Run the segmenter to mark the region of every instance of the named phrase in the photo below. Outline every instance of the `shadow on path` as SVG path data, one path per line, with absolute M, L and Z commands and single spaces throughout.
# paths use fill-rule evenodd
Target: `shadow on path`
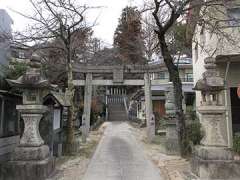
M 162 179 L 158 168 L 154 166 L 152 162 L 146 157 L 137 141 L 131 132 L 130 127 L 126 122 L 111 122 L 108 126 L 105 131 L 104 136 L 101 140 L 95 153 L 90 163 L 87 171 L 84 177 L 84 180 L 160 180 Z

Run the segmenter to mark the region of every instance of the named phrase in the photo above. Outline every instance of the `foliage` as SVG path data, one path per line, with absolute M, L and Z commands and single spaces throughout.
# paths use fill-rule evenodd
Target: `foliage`
M 186 127 L 188 140 L 189 140 L 191 144 L 195 145 L 199 145 L 201 140 L 203 137 L 203 133 L 201 129 L 201 125 L 199 121 L 195 120 L 196 121 L 191 121 L 189 124 L 188 122 Z
M 37 45 L 33 48 L 36 48 L 38 50 L 36 52 L 43 58 L 42 65 L 43 63 L 43 68 L 46 75 L 51 82 L 58 85 L 60 87 L 66 87 L 67 85 L 67 68 L 66 70 L 67 64 L 66 53 L 64 48 L 64 44 L 62 43 L 61 39 L 57 38 L 53 40 L 53 41 L 42 44 Z M 87 62 L 93 55 L 93 48 L 91 43 L 91 39 L 92 35 L 93 32 L 91 28 L 85 27 L 87 28 L 82 28 L 77 31 L 72 35 L 71 40 L 71 57 L 72 61 L 77 62 Z
M 25 62 L 21 62 L 15 61 L 13 62 L 11 62 L 10 65 L 6 66 L 3 66 L 2 64 L 2 68 L 1 68 L 4 74 L 4 77 L 10 79 L 16 79 L 25 73 L 27 69 L 27 64 Z
M 93 98 L 92 101 L 91 106 L 90 121 L 90 125 L 93 126 L 97 123 L 99 115 L 101 117 L 103 117 L 104 116 L 106 112 L 105 113 L 106 109 L 106 105 L 101 103 L 101 102 L 97 100 L 99 99 Z M 75 108 L 79 116 L 78 119 L 82 119 L 82 117 L 84 110 L 84 102 L 82 101 L 79 106 Z
M 155 132 L 157 133 L 158 130 L 164 128 L 165 126 L 166 119 L 165 118 L 161 116 L 159 112 L 154 112 L 155 120 Z
M 92 125 L 96 124 L 99 119 L 99 117 L 103 117 L 104 116 L 106 112 L 105 113 L 106 109 L 106 105 L 100 101 L 97 97 L 95 97 L 92 99 L 91 110 L 91 118 L 90 116 L 91 121 L 91 125 Z
M 142 64 L 146 63 L 146 59 L 144 57 L 144 43 L 142 35 L 141 18 L 140 14 L 136 7 L 130 7 L 126 6 L 122 11 L 121 17 L 119 20 L 119 24 L 115 32 L 114 37 L 114 46 L 118 51 L 118 55 L 122 62 L 122 63 L 127 64 Z
M 233 143 L 233 149 L 236 153 L 240 154 L 240 133 L 236 133 L 234 134 Z
M 168 42 L 169 48 L 169 49 L 171 52 L 171 54 L 178 54 L 180 55 L 185 54 L 191 57 L 191 44 L 187 44 L 186 36 L 187 24 L 183 23 L 175 23 L 168 32 L 167 35 Z

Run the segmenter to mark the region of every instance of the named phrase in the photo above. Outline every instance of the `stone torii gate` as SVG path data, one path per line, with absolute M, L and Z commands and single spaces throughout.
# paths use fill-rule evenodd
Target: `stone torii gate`
M 83 141 L 85 141 L 88 136 L 90 127 L 90 115 L 91 109 L 92 87 L 93 85 L 102 86 L 144 86 L 145 94 L 146 111 L 147 131 L 147 137 L 149 141 L 152 141 L 155 136 L 155 121 L 154 117 L 151 96 L 152 98 L 151 89 L 151 85 L 159 85 L 161 81 L 157 80 L 150 80 L 150 73 L 154 73 L 159 72 L 160 67 L 155 66 L 145 65 L 141 65 L 109 66 L 103 66 L 81 65 L 75 65 L 72 72 L 86 75 L 85 76 L 85 80 L 74 80 L 73 82 L 75 86 L 85 86 L 84 105 L 84 109 L 82 121 L 83 127 L 82 131 L 83 135 Z M 112 74 L 114 79 L 93 79 L 93 74 Z M 134 79 L 124 79 L 124 73 L 133 74 L 144 74 L 144 78 Z

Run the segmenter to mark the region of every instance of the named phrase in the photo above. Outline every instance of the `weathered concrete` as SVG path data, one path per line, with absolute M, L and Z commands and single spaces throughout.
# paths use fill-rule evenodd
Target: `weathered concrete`
M 39 130 L 39 123 L 42 118 L 44 113 L 48 110 L 46 106 L 40 105 L 19 105 L 18 104 L 17 109 L 21 114 L 22 119 L 23 117 L 24 123 L 24 131 L 22 136 L 20 140 L 20 146 L 25 147 L 38 147 L 43 145 L 44 143 L 44 142 L 40 135 Z
M 145 73 L 144 76 L 144 80 L 145 84 L 144 88 L 145 100 L 145 106 L 146 110 L 145 110 L 147 126 L 147 138 L 149 142 L 153 141 L 153 140 L 155 136 L 155 118 L 153 112 L 152 98 L 151 83 L 150 78 L 148 73 Z
M 165 144 L 166 154 L 171 155 L 180 155 L 180 148 L 178 140 L 178 135 L 176 127 L 176 120 L 173 120 L 169 119 L 168 121 L 167 119 L 166 126 L 166 137 Z
M 240 174 L 239 169 L 240 161 L 235 161 L 233 153 L 228 147 L 226 126 L 224 125 L 226 120 L 226 108 L 223 104 L 223 99 L 222 92 L 224 89 L 224 81 L 219 75 L 218 71 L 216 70 L 215 59 L 210 57 L 205 59 L 205 63 L 206 72 L 203 73 L 203 79 L 199 80 L 196 85 L 195 89 L 201 91 L 202 98 L 201 105 L 197 109 L 200 114 L 200 121 L 204 132 L 204 136 L 201 142 L 201 146 L 196 147 L 192 161 L 192 171 L 200 177 L 200 179 L 206 180 L 217 179 L 239 179 Z
M 86 142 L 86 138 L 88 137 L 90 128 L 90 116 L 91 110 L 92 94 L 92 75 L 93 74 L 89 73 L 87 74 L 86 75 L 86 82 L 84 98 L 84 109 L 82 121 L 83 129 L 82 134 L 83 132 L 83 142 Z
M 20 138 L 20 136 L 11 136 L 13 137 L 0 138 L 0 162 L 4 162 L 5 161 L 10 160 L 10 154 L 14 151 L 15 147 L 19 144 Z
M 107 127 L 103 136 L 91 161 L 83 180 L 161 180 L 159 169 L 147 158 L 141 149 L 135 138 L 131 133 L 130 126 L 125 122 L 111 122 Z
M 49 158 L 43 160 L 33 161 L 10 161 L 2 165 L 0 165 L 0 180 L 44 180 L 54 171 L 55 167 L 55 161 L 53 157 L 49 157 Z
M 193 173 L 199 177 L 200 177 L 200 180 L 239 180 L 240 174 L 239 168 L 240 166 L 240 161 L 231 159 L 233 160 L 222 159 L 224 158 L 228 158 L 227 154 L 225 152 L 222 158 L 221 152 L 215 151 L 215 157 L 212 157 L 212 159 L 207 159 L 208 157 L 207 158 L 208 155 L 205 156 L 206 159 L 205 159 L 196 152 L 194 153 L 192 158 L 191 161 L 191 169 Z
M 166 141 L 165 143 L 166 153 L 170 155 L 179 155 L 180 153 L 180 148 L 178 139 L 177 124 L 176 113 L 176 109 L 174 101 L 173 87 L 169 87 L 166 92 L 166 101 L 165 106 L 166 110 L 166 114 L 165 118 L 167 119 L 166 122 Z

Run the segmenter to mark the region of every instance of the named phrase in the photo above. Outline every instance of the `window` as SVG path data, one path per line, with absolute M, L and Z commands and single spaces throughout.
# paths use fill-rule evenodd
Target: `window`
M 193 82 L 193 73 L 186 73 L 185 76 L 185 82 Z
M 54 113 L 53 124 L 53 129 L 55 130 L 60 128 L 61 126 L 60 127 L 61 123 L 61 109 L 54 109 Z
M 229 25 L 232 26 L 240 26 L 240 7 L 237 7 L 229 9 L 228 8 L 227 12 L 229 19 Z
M 23 52 L 19 52 L 19 57 L 20 59 L 24 59 L 25 57 L 25 53 Z
M 164 80 L 165 78 L 165 72 L 161 72 L 157 74 L 156 75 L 156 79 L 159 79 Z
M 17 58 L 18 56 L 18 55 L 17 51 L 13 50 L 11 52 L 12 57 Z

